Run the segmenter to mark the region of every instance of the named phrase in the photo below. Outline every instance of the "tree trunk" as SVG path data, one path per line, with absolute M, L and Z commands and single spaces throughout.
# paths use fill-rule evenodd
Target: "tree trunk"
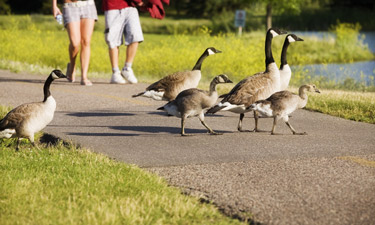
M 266 16 L 267 26 L 267 30 L 272 27 L 272 4 L 270 3 L 268 3 L 266 9 Z

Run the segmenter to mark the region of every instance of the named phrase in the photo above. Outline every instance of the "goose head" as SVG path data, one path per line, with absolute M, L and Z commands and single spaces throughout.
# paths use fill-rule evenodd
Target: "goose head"
M 310 92 L 322 93 L 317 89 L 316 85 L 312 84 L 307 84 L 309 85 L 304 85 L 306 90 Z
M 52 71 L 50 75 L 53 80 L 62 78 L 66 78 L 66 75 L 65 75 L 59 70 L 56 69 Z
M 297 41 L 305 41 L 301 38 L 300 38 L 294 34 L 288 34 L 286 38 L 287 39 L 289 43 Z
M 287 32 L 279 29 L 277 28 L 270 28 L 267 33 L 273 34 L 272 35 L 272 37 L 275 37 L 279 35 L 286 34 L 287 34 Z
M 215 84 L 224 83 L 233 83 L 228 77 L 226 74 L 221 74 L 217 76 L 216 76 L 213 81 L 214 81 Z
M 208 55 L 213 55 L 217 53 L 221 53 L 223 51 L 218 50 L 213 47 L 210 47 L 206 49 L 205 53 Z

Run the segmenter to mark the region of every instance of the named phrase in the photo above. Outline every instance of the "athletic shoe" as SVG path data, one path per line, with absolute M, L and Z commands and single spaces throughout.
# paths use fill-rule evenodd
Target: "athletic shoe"
M 117 71 L 113 73 L 111 78 L 110 83 L 115 84 L 125 84 L 126 82 L 122 76 L 121 77 L 121 72 L 119 71 Z
M 137 79 L 134 74 L 133 70 L 130 68 L 123 68 L 121 72 L 121 74 L 129 83 L 134 84 L 138 82 Z

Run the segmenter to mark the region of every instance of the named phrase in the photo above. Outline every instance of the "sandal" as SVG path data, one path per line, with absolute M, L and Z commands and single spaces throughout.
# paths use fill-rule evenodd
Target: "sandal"
M 86 86 L 92 86 L 93 85 L 91 81 L 87 79 L 88 80 L 81 80 L 81 83 L 79 84 Z
M 69 74 L 69 71 L 70 63 L 68 63 L 67 66 L 66 74 L 67 78 L 68 81 L 73 83 L 74 81 L 75 83 L 75 78 L 71 75 L 73 74 Z

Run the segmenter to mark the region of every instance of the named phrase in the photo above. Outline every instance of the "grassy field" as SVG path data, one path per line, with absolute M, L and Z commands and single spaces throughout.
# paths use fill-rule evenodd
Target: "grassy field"
M 40 149 L 32 148 L 28 141 L 22 141 L 20 152 L 15 152 L 15 141 L 8 139 L 0 139 L 0 224 L 36 224 L 40 225 L 48 224 L 160 224 L 245 224 L 236 220 L 228 218 L 221 214 L 216 207 L 210 204 L 201 204 L 199 199 L 183 195 L 177 188 L 169 187 L 163 179 L 153 174 L 146 172 L 135 166 L 117 162 L 103 155 L 90 152 L 65 143 L 59 142 L 56 146 L 48 147 L 41 145 Z M 5 115 L 9 108 L 0 107 L 0 119 Z

